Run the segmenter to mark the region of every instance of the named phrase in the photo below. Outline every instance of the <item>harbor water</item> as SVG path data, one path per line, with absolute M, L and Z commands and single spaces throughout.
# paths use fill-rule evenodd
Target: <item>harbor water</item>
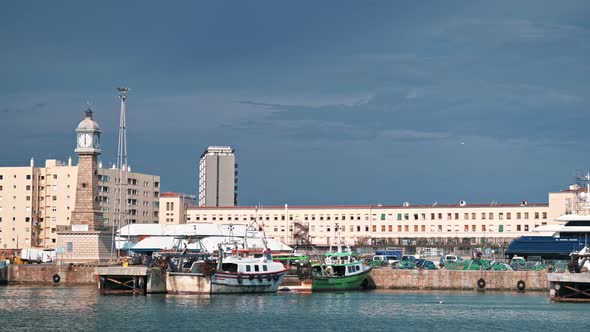
M 245 329 L 251 331 L 393 331 L 397 330 L 414 331 L 444 330 L 455 331 L 523 331 L 568 329 L 581 331 L 587 327 L 585 316 L 590 308 L 587 304 L 550 303 L 547 293 L 486 292 L 414 291 L 378 291 L 304 294 L 286 293 L 255 295 L 227 295 L 208 297 L 178 295 L 108 296 L 100 295 L 95 287 L 65 287 L 8 285 L 0 287 L 0 331 L 40 330 L 95 331 L 233 331 Z

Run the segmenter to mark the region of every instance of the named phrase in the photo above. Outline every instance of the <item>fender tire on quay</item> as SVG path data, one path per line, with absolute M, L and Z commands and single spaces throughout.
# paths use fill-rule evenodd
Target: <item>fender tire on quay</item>
M 486 283 L 484 279 L 482 278 L 481 278 L 477 281 L 477 285 L 479 289 L 484 289 L 486 287 Z
M 56 273 L 57 274 L 54 274 L 52 278 L 53 282 L 57 284 L 58 283 L 59 283 L 61 279 L 60 275 Z
M 519 280 L 517 283 L 517 289 L 520 291 L 524 291 L 526 287 L 526 283 L 522 280 Z
M 279 277 L 278 274 L 274 274 L 272 277 L 275 282 L 278 281 Z

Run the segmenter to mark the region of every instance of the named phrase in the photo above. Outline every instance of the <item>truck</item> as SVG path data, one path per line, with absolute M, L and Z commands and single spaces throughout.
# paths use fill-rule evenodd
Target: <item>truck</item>
M 29 248 L 21 249 L 21 253 L 20 257 L 23 262 L 30 263 L 45 263 L 54 261 L 56 258 L 56 253 L 54 249 L 43 249 Z

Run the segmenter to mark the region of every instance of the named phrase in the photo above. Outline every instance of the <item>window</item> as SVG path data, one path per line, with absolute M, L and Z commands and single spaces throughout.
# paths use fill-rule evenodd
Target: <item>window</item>
M 397 232 L 402 232 L 402 227 L 403 226 L 399 225 L 397 227 Z
M 534 214 L 534 218 L 537 219 L 539 219 L 539 212 L 535 212 Z
M 58 178 L 57 174 L 54 174 L 53 177 L 53 179 L 57 179 Z
M 464 225 L 464 231 L 467 232 L 469 231 L 469 225 Z
M 464 218 L 465 220 L 469 220 L 469 213 L 464 213 Z
M 29 180 L 31 179 L 31 175 L 26 175 L 26 179 Z
M 517 227 L 517 231 L 521 231 L 521 225 L 519 225 L 521 224 L 517 225 L 516 229 Z
M 52 196 L 52 200 L 55 201 L 57 200 L 57 196 Z
M 418 225 L 414 225 L 414 232 L 418 232 Z
M 405 232 L 409 232 L 409 226 L 408 225 L 404 225 L 404 230 Z
M 492 220 L 494 219 L 493 214 L 494 213 L 489 213 L 489 219 Z
M 26 185 L 26 190 L 29 191 L 31 190 L 31 186 L 30 185 Z
M 529 231 L 529 225 L 524 225 L 524 231 Z
M 402 220 L 402 215 L 403 214 L 399 213 L 397 215 L 397 220 Z
M 486 219 L 486 214 L 484 211 L 481 215 L 481 219 Z
M 421 231 L 424 232 L 426 231 L 426 229 L 425 225 L 421 225 Z
M 543 212 L 542 215 L 542 217 L 543 219 L 547 219 L 547 212 Z M 1 185 L 0 188 L 1 190 Z
M 506 219 L 510 220 L 511 218 L 511 214 L 509 211 L 506 215 Z
M 530 213 L 526 212 L 524 214 L 524 219 L 529 219 L 529 214 Z
M 504 215 L 501 211 L 498 216 L 499 220 L 503 220 L 504 219 Z
M 481 228 L 481 229 L 484 233 L 486 230 L 486 225 L 482 225 Z

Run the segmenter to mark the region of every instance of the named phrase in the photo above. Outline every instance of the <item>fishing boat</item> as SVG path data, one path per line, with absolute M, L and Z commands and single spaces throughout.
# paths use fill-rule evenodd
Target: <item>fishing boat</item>
M 325 291 L 338 291 L 357 290 L 367 286 L 369 273 L 372 269 L 370 262 L 361 258 L 347 246 L 345 247 L 341 241 L 338 232 L 336 236 L 336 249 L 334 252 L 330 247 L 330 251 L 321 255 L 317 253 L 307 255 L 310 260 L 299 260 L 296 266 L 298 279 L 297 283 L 285 287 L 280 290 L 307 293 Z
M 237 255 L 230 255 L 224 256 L 220 248 L 220 256 L 215 259 L 199 257 L 191 262 L 189 267 L 186 261 L 182 265 L 187 267 L 167 274 L 167 292 L 179 294 L 226 294 L 249 293 L 271 293 L 277 291 L 288 271 L 283 264 L 273 261 L 270 250 L 261 257 L 244 257 Z
M 311 286 L 311 291 L 332 291 L 355 290 L 360 289 L 367 281 L 368 276 L 372 268 L 369 262 L 361 259 L 353 252 L 349 250 L 339 250 L 336 252 L 330 252 L 326 253 L 323 261 L 311 265 L 312 270 L 311 277 L 312 281 Z

